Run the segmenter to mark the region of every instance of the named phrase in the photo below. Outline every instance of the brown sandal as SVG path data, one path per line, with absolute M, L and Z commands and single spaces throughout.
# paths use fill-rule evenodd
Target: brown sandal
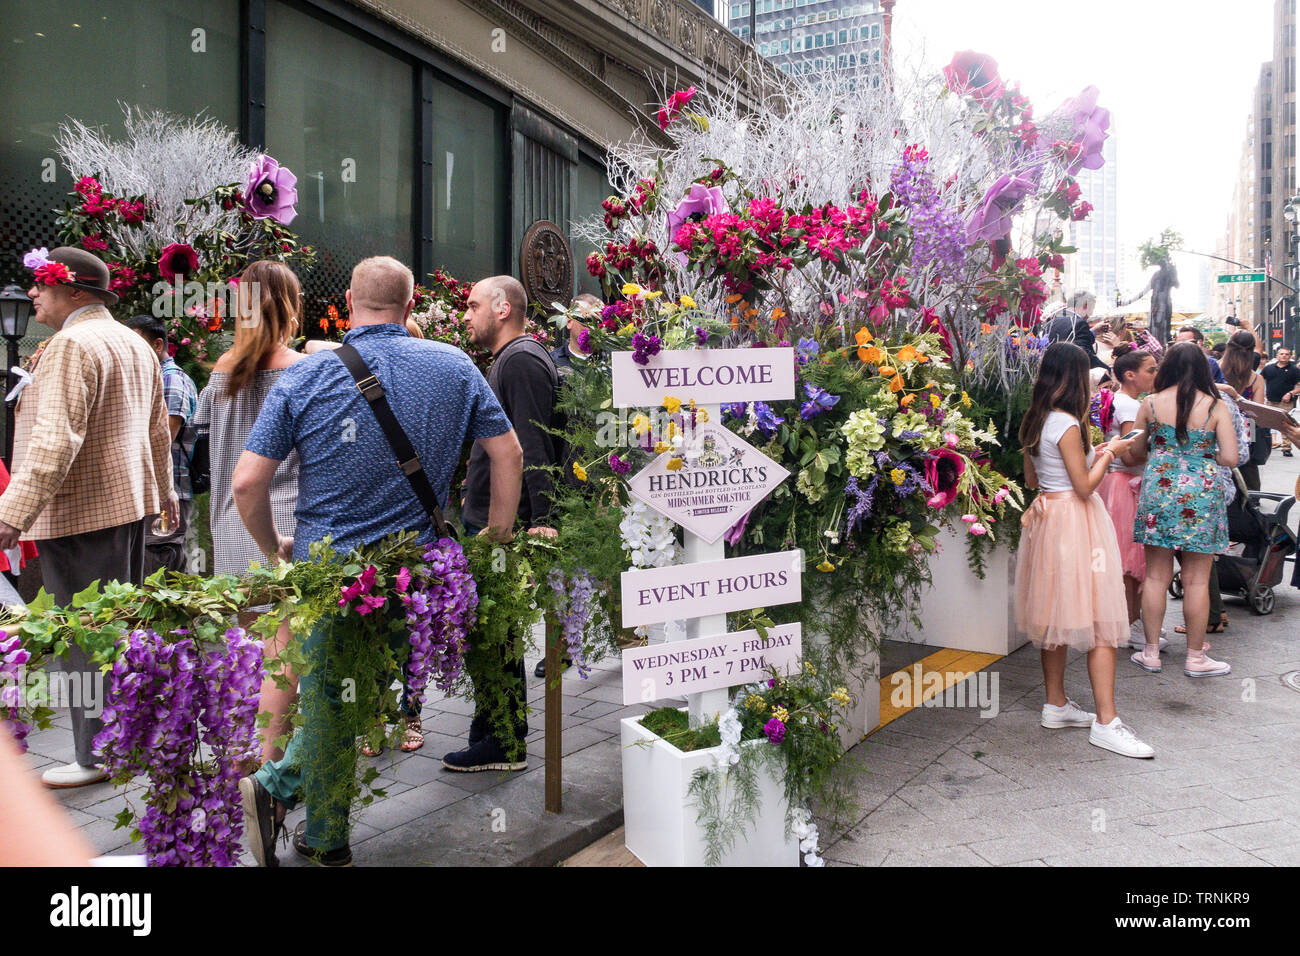
M 1216 634 L 1221 633 L 1227 628 L 1228 624 L 1226 620 L 1222 620 L 1218 625 L 1207 625 L 1205 632 L 1207 634 Z M 1186 634 L 1188 629 L 1183 625 L 1176 625 L 1174 629 L 1177 634 Z
M 405 724 L 404 737 L 401 747 L 402 751 L 408 753 L 414 752 L 422 748 L 425 743 L 420 716 L 411 716 L 406 718 Z

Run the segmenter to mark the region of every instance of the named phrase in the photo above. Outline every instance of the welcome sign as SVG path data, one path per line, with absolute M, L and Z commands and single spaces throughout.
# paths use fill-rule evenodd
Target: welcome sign
M 794 353 L 793 348 L 754 348 L 750 349 L 713 349 L 667 350 L 650 357 L 646 366 L 634 362 L 632 352 L 617 352 L 612 354 L 613 402 L 616 407 L 658 407 L 666 395 L 678 396 L 684 401 L 693 400 L 699 405 L 737 401 L 778 400 L 795 398 Z
M 627 649 L 622 653 L 624 704 L 634 704 L 753 682 L 768 676 L 773 667 L 781 674 L 798 673 L 801 650 L 801 624 L 795 623 L 767 629 L 766 638 L 753 630 Z
M 687 430 L 687 438 L 681 450 L 664 452 L 629 481 L 629 489 L 634 496 L 709 543 L 716 541 L 723 533 L 790 475 L 787 470 L 720 424 L 704 423 Z M 670 471 L 668 464 L 677 461 L 678 467 Z
M 794 550 L 683 565 L 626 571 L 621 574 L 622 620 L 625 627 L 664 622 L 797 602 L 801 600 L 802 551 Z

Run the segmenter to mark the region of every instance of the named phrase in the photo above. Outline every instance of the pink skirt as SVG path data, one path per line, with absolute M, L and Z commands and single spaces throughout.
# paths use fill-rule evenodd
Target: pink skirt
M 1124 574 L 1141 582 L 1145 576 L 1145 549 L 1143 544 L 1135 541 L 1133 535 L 1134 523 L 1142 476 L 1118 472 L 1108 472 L 1097 489 L 1097 493 L 1110 517 L 1115 530 Z
M 1017 560 L 1015 595 L 1015 618 L 1018 632 L 1040 648 L 1050 650 L 1065 646 L 1088 652 L 1098 646 L 1113 647 L 1128 643 L 1130 631 L 1119 551 L 1114 527 L 1099 497 L 1095 494 L 1083 501 L 1073 492 L 1040 493 L 1021 519 L 1023 529 Z

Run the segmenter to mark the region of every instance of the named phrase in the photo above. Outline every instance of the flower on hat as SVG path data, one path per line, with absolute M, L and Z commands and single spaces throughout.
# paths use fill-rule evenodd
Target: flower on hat
M 34 274 L 35 281 L 48 286 L 52 286 L 62 283 L 72 283 L 75 277 L 68 266 L 62 263 L 50 261 L 43 264 L 36 268 Z
M 40 247 L 31 250 L 25 254 L 22 261 L 25 268 L 30 269 L 36 269 L 50 261 L 48 256 L 49 252 L 48 247 Z

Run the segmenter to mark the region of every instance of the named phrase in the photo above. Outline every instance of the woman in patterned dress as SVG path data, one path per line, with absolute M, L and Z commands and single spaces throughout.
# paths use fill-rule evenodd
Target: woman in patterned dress
M 234 343 L 217 361 L 207 386 L 202 391 L 193 421 L 197 432 L 208 432 L 211 482 L 210 525 L 213 540 L 215 573 L 243 575 L 254 560 L 264 565 L 278 557 L 263 554 L 245 527 L 234 502 L 232 491 L 233 472 L 265 398 L 283 370 L 305 356 L 288 348 L 288 343 L 297 332 L 302 293 L 297 276 L 284 264 L 263 260 L 249 264 L 240 277 Z M 262 685 L 259 711 L 272 714 L 269 726 L 260 730 L 263 760 L 279 759 L 283 752 L 273 742 L 287 732 L 286 719 L 296 704 L 296 676 L 289 674 L 289 689 L 279 687 L 271 674 Z M 271 488 L 272 508 L 277 530 L 291 539 L 295 526 L 294 512 L 298 496 L 298 458 L 295 451 L 276 469 Z M 266 658 L 275 657 L 293 635 L 285 622 L 265 650 Z M 241 613 L 240 624 L 247 628 L 256 620 L 257 613 Z
M 1228 548 L 1226 503 L 1217 479 L 1217 466 L 1235 467 L 1238 457 L 1236 428 L 1214 385 L 1205 356 L 1195 342 L 1178 343 L 1167 352 L 1155 379 L 1154 393 L 1143 402 L 1135 426 L 1146 430 L 1146 442 L 1136 442 L 1133 458 L 1147 461 L 1134 523 L 1134 540 L 1145 544 L 1146 574 L 1142 589 L 1142 615 L 1146 639 L 1145 648 L 1130 659 L 1151 673 L 1161 669 L 1157 643 L 1166 607 L 1166 590 L 1172 580 L 1174 552 L 1179 551 L 1188 652 L 1184 670 L 1187 677 L 1220 676 L 1230 673 L 1230 665 L 1208 658 L 1204 636 L 1209 612 L 1209 575 L 1214 555 Z

